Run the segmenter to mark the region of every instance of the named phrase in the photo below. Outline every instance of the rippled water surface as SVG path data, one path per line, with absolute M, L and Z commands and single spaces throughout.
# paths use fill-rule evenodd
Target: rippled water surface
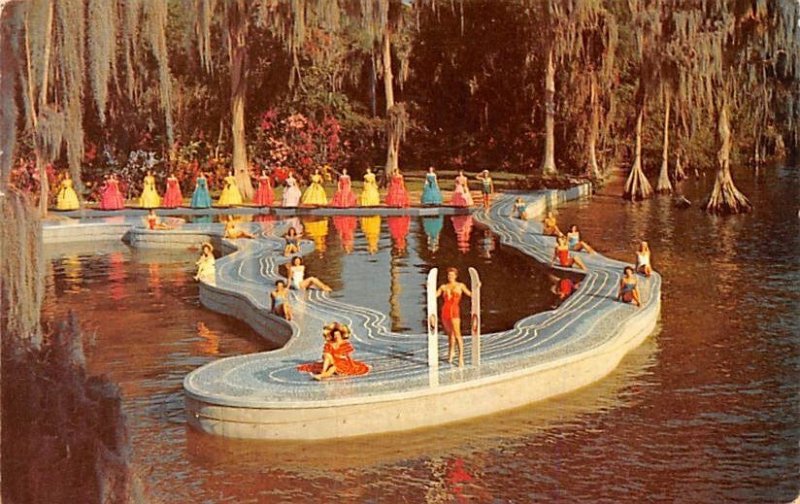
M 331 443 L 273 443 L 227 440 L 198 433 L 185 426 L 181 381 L 186 372 L 216 358 L 268 349 L 246 326 L 198 307 L 196 286 L 190 281 L 191 252 L 132 252 L 121 244 L 57 248 L 48 283 L 47 315 L 76 311 L 84 329 L 90 372 L 107 374 L 122 387 L 139 473 L 154 500 L 166 502 L 312 502 L 327 494 L 342 502 L 535 502 L 547 501 L 652 502 L 789 502 L 798 495 L 800 467 L 800 270 L 797 257 L 800 252 L 800 186 L 796 168 L 737 173 L 737 182 L 757 206 L 751 215 L 712 218 L 696 209 L 677 210 L 665 198 L 632 205 L 616 198 L 617 187 L 608 187 L 590 202 L 571 204 L 559 211 L 560 224 L 579 223 L 586 241 L 613 258 L 631 258 L 637 238 L 650 241 L 655 266 L 664 277 L 661 329 L 628 356 L 611 376 L 578 392 L 511 412 L 437 429 Z M 398 255 L 389 222 L 384 222 L 376 244 L 356 229 L 353 255 L 341 254 L 345 242 L 331 220 L 323 255 L 309 258 L 309 269 L 323 278 L 358 269 L 366 254 L 366 272 L 382 284 L 382 306 L 393 296 L 408 297 L 394 323 L 397 330 L 414 329 L 417 303 L 418 271 L 429 260 L 487 267 L 485 235 L 475 228 L 467 241 L 458 226 L 444 222 L 441 248 L 432 257 L 424 225 L 411 229 L 407 255 Z M 490 250 L 502 273 L 512 279 L 514 251 Z M 682 191 L 697 203 L 710 182 L 704 179 L 685 181 Z M 541 287 L 537 302 L 551 304 L 542 270 L 526 265 Z M 514 302 L 527 284 L 509 279 L 502 301 Z M 393 285 L 391 272 L 405 274 Z

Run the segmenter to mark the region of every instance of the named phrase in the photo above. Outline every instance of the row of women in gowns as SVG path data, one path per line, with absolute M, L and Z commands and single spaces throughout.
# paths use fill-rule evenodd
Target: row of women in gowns
M 375 174 L 369 168 L 364 176 L 364 186 L 358 198 L 353 191 L 351 178 L 344 169 L 338 181 L 337 190 L 330 203 L 331 207 L 380 206 L 380 195 Z M 295 178 L 290 174 L 286 180 L 281 203 L 283 207 L 312 206 L 328 206 L 329 202 L 322 183 L 323 177 L 318 170 L 312 174 L 308 188 L 302 193 Z M 184 204 L 179 181 L 173 174 L 167 178 L 164 199 L 157 193 L 155 176 L 149 170 L 144 178 L 139 204 L 143 208 L 176 208 Z M 119 182 L 114 174 L 106 177 L 101 189 L 99 209 L 116 210 L 124 207 L 124 201 Z M 391 177 L 385 202 L 386 206 L 402 208 L 411 205 L 402 174 L 396 173 Z M 443 199 L 435 172 L 430 168 L 426 176 L 420 203 L 424 205 L 442 205 Z M 243 198 L 237 186 L 235 177 L 230 173 L 223 179 L 223 189 L 217 202 L 218 206 L 231 206 L 243 204 Z M 197 178 L 190 204 L 191 208 L 210 208 L 212 204 L 207 178 L 201 173 Z M 258 186 L 252 202 L 257 206 L 273 206 L 274 194 L 269 175 L 263 170 L 258 179 Z M 62 210 L 77 209 L 80 205 L 68 174 L 62 182 L 57 199 L 57 209 Z M 450 203 L 455 206 L 473 206 L 473 200 L 468 187 L 468 179 L 461 171 L 455 180 L 455 189 Z

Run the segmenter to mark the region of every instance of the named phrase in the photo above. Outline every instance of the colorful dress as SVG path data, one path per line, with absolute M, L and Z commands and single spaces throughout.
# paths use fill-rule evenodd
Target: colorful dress
M 362 192 L 359 199 L 360 206 L 376 206 L 380 205 L 380 197 L 376 180 L 376 177 L 374 173 L 366 173 L 364 176 L 364 184 Z
M 155 177 L 151 175 L 147 175 L 144 179 L 143 184 L 143 190 L 139 200 L 140 206 L 143 208 L 158 208 L 161 204 L 161 199 L 156 190 L 155 181 Z
M 437 177 L 435 173 L 427 173 L 421 198 L 421 204 L 426 205 L 441 205 L 443 201 L 440 190 L 438 186 Z
M 183 199 L 178 179 L 173 176 L 167 177 L 167 187 L 164 198 L 163 206 L 166 208 L 176 208 L 182 205 Z
M 118 181 L 109 178 L 106 182 L 102 192 L 99 208 L 103 210 L 115 210 L 124 208 L 124 199 L 120 190 Z
M 298 188 L 296 179 L 290 175 L 286 180 L 286 187 L 283 193 L 282 200 L 282 207 L 295 207 L 299 206 L 301 195 L 300 189 Z
M 404 184 L 404 176 L 398 172 L 392 176 L 386 200 L 386 205 L 392 207 L 407 207 L 410 205 L 409 196 Z
M 423 217 L 423 229 L 428 239 L 428 248 L 433 252 L 438 251 L 439 239 L 444 223 L 444 216 L 440 215 L 435 217 Z
M 455 180 L 455 188 L 451 198 L 451 204 L 454 206 L 465 207 L 474 205 L 468 186 L 468 179 L 464 176 L 457 176 Z
M 234 176 L 230 175 L 224 178 L 224 188 L 218 200 L 218 206 L 229 206 L 242 204 L 243 200 L 240 192 L 236 184 L 236 180 Z
M 253 202 L 257 206 L 271 206 L 273 202 L 274 196 L 269 176 L 263 175 L 257 178 L 259 183 Z
M 351 177 L 348 175 L 340 175 L 338 182 L 337 191 L 332 199 L 331 206 L 340 208 L 347 207 L 356 207 L 357 199 L 351 188 Z
M 322 176 L 316 173 L 311 176 L 311 183 L 302 196 L 301 203 L 306 205 L 327 206 L 327 197 L 324 189 L 322 185 Z
M 369 372 L 370 366 L 362 362 L 352 359 L 351 355 L 354 351 L 353 347 L 347 340 L 339 344 L 338 348 L 331 342 L 326 343 L 323 350 L 323 354 L 329 354 L 333 360 L 336 370 L 336 375 L 355 376 L 364 375 Z M 298 365 L 297 371 L 318 374 L 322 372 L 323 362 L 315 362 Z
M 206 178 L 202 175 L 196 178 L 196 187 L 193 193 L 190 206 L 193 208 L 210 208 L 212 205 L 212 201 L 209 192 Z
M 56 208 L 59 210 L 72 210 L 79 209 L 80 205 L 77 194 L 73 187 L 73 181 L 70 179 L 64 179 L 61 183 L 57 196 L 57 204 Z
M 444 301 L 441 312 L 441 319 L 445 332 L 449 334 L 453 332 L 453 327 L 452 323 L 453 319 L 460 319 L 460 308 L 461 292 L 450 293 L 447 289 L 443 293 Z

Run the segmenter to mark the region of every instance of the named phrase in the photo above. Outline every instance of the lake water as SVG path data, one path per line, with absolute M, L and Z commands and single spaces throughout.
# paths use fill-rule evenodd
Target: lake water
M 247 326 L 199 307 L 196 286 L 190 279 L 191 253 L 131 251 L 122 244 L 105 244 L 97 257 L 93 246 L 61 247 L 48 277 L 47 316 L 76 311 L 83 329 L 90 373 L 107 375 L 121 386 L 139 474 L 154 500 L 169 502 L 311 502 L 327 494 L 346 502 L 734 502 L 789 502 L 800 489 L 800 270 L 797 257 L 800 252 L 800 171 L 780 168 L 736 173 L 737 184 L 756 204 L 752 214 L 730 217 L 709 216 L 695 208 L 678 211 L 666 197 L 632 205 L 617 198 L 618 184 L 604 189 L 592 201 L 568 205 L 559 211 L 559 224 L 579 223 L 585 240 L 609 257 L 631 260 L 637 239 L 649 240 L 655 267 L 664 276 L 662 317 L 658 332 L 625 358 L 617 371 L 602 381 L 571 394 L 514 411 L 436 429 L 329 443 L 273 443 L 231 440 L 201 434 L 185 427 L 181 381 L 187 372 L 216 358 L 268 349 Z M 423 319 L 421 288 L 428 265 L 488 268 L 497 274 L 484 274 L 485 324 L 499 330 L 523 313 L 544 309 L 554 302 L 546 272 L 472 226 L 467 238 L 464 223 L 444 218 L 437 243 L 429 238 L 439 223 L 410 221 L 404 249 L 398 239 L 406 223 L 365 221 L 306 223 L 306 233 L 326 247 L 308 258 L 309 272 L 331 283 L 341 297 L 391 313 L 394 330 L 418 332 Z M 682 191 L 697 204 L 713 178 L 684 181 Z

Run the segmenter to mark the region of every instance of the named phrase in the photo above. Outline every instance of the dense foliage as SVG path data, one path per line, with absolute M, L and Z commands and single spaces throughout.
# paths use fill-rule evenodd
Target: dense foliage
M 121 171 L 126 184 L 135 189 L 146 168 L 154 167 L 160 178 L 173 171 L 189 184 L 198 170 L 221 174 L 232 168 L 297 170 L 301 177 L 328 164 L 333 170 L 397 163 L 404 169 L 437 166 L 536 173 L 542 167 L 547 137 L 555 147 L 553 163 L 559 172 L 597 176 L 617 166 L 655 176 L 662 167 L 659 190 L 688 169 L 719 168 L 719 120 L 723 106 L 729 111 L 732 163 L 762 162 L 767 157 L 797 154 L 799 142 L 800 84 L 798 5 L 790 0 L 584 0 L 482 0 L 405 2 L 398 0 L 281 1 L 147 0 L 89 1 L 33 0 L 3 13 L 19 78 L 14 101 L 19 113 L 13 159 L 21 182 L 36 183 L 29 166 L 71 166 L 82 165 L 87 197 L 107 170 Z M 73 34 L 66 21 L 84 18 L 83 28 Z M 44 21 L 34 30 L 28 21 Z

